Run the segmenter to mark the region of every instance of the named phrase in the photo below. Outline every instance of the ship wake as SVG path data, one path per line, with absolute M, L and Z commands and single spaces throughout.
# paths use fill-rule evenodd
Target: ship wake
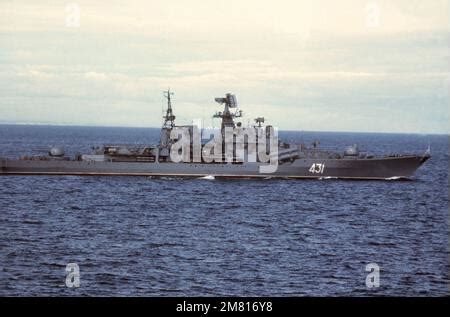
M 208 180 L 215 180 L 215 176 L 211 175 L 205 175 L 207 176 L 200 177 L 197 179 Z
M 392 181 L 401 181 L 410 180 L 409 178 L 402 176 L 392 176 L 394 177 L 385 178 L 385 180 Z

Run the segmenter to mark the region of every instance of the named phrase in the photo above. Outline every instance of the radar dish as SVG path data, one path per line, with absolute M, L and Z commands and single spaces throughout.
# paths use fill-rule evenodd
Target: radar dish
M 228 94 L 226 95 L 228 104 L 230 108 L 236 108 L 238 106 L 237 103 L 236 96 L 232 94 Z

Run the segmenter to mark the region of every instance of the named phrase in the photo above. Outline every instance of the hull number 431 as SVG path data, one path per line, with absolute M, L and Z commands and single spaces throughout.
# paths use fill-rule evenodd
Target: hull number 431
M 313 163 L 309 170 L 309 172 L 317 174 L 322 174 L 324 173 L 325 165 L 326 164 L 318 163 Z

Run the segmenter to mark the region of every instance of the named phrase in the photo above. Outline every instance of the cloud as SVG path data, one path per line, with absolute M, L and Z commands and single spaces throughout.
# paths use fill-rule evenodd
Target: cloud
M 188 4 L 184 1 L 151 2 L 143 1 L 78 1 L 81 12 L 79 29 L 65 27 L 65 2 L 45 0 L 38 3 L 26 1 L 2 2 L 0 12 L 0 122 L 38 122 L 159 126 L 164 99 L 161 92 L 170 86 L 175 92 L 174 105 L 179 121 L 190 122 L 190 118 L 200 118 L 210 123 L 210 114 L 219 109 L 212 99 L 228 92 L 236 93 L 249 121 L 262 114 L 273 124 L 285 129 L 429 132 L 448 132 L 448 65 L 449 51 L 447 2 L 438 0 L 434 2 L 376 1 L 380 8 L 380 26 L 374 29 L 367 27 L 365 7 L 372 1 L 348 0 L 344 2 L 326 1 L 207 1 L 193 0 Z

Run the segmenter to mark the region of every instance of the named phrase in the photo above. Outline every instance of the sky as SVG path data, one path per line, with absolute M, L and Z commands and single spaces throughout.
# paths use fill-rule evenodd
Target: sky
M 194 119 L 202 119 L 204 126 L 219 126 L 219 121 L 210 119 L 213 113 L 223 109 L 213 101 L 229 92 L 236 94 L 245 124 L 260 116 L 266 117 L 267 123 L 284 130 L 426 133 L 449 133 L 449 1 L 435 0 L 277 0 L 141 0 L 16 1 L 0 0 L 0 123 L 161 127 L 164 102 L 163 91 L 169 87 L 174 92 L 173 105 L 178 124 L 189 124 Z

